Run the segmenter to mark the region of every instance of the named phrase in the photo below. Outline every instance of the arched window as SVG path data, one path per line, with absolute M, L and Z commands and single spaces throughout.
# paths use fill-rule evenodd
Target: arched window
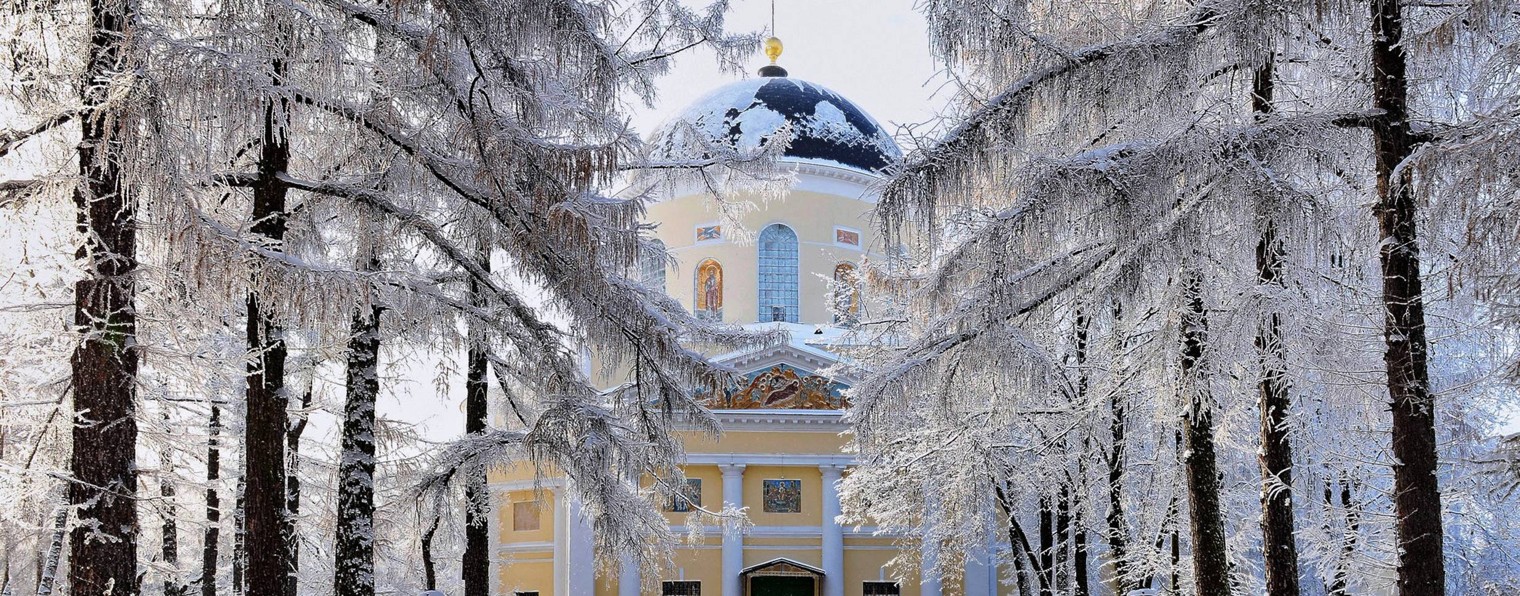
M 833 302 L 832 307 L 835 323 L 842 325 L 853 325 L 858 319 L 860 304 L 859 274 L 856 265 L 846 262 L 836 265 L 834 270 L 831 288 Z
M 656 289 L 662 292 L 666 291 L 666 275 L 665 246 L 662 241 L 655 239 L 650 242 L 656 246 L 657 250 L 644 251 L 640 256 L 639 262 L 640 272 L 639 281 L 646 286 Z
M 723 271 L 721 266 L 716 260 L 706 259 L 698 264 L 695 277 L 694 299 L 693 304 L 695 313 L 699 319 L 714 322 L 722 322 L 723 292 Z
M 799 317 L 798 296 L 799 275 L 798 270 L 798 237 L 792 229 L 782 224 L 773 224 L 763 229 L 759 237 L 758 318 L 761 322 L 780 321 L 796 323 Z

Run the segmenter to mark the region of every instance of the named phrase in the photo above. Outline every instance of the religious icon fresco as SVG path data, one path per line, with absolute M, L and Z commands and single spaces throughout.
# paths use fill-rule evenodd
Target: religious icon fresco
M 763 511 L 767 513 L 801 513 L 801 481 L 797 479 L 765 479 L 763 483 Z
M 843 245 L 856 246 L 860 246 L 860 234 L 857 232 L 840 228 L 835 228 L 835 242 Z
M 696 228 L 696 242 L 713 241 L 722 239 L 722 225 L 714 225 L 712 226 L 700 226 Z
M 848 402 L 842 394 L 847 385 L 782 364 L 754 374 L 745 385 L 720 396 L 709 398 L 705 403 L 710 409 L 807 409 L 818 410 L 841 409 L 848 407 Z
M 696 280 L 695 311 L 697 315 L 711 321 L 722 321 L 723 291 L 723 271 L 721 265 L 713 259 L 703 260 L 698 266 Z
M 858 318 L 860 306 L 859 276 L 856 266 L 851 263 L 841 263 L 836 266 L 833 275 L 835 323 L 854 323 Z

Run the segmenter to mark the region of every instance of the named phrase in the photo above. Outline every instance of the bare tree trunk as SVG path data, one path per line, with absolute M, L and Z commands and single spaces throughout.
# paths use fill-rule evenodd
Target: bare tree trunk
M 112 82 L 131 70 L 125 44 L 136 12 L 133 1 L 88 0 L 91 28 L 86 75 L 79 90 L 83 110 L 77 160 L 81 180 L 74 192 L 78 231 L 85 237 L 75 256 L 86 264 L 87 276 L 75 285 L 75 324 L 84 335 L 71 357 L 74 423 L 68 501 L 80 521 L 70 533 L 69 579 L 72 594 L 138 594 L 136 544 L 138 536 L 136 454 L 137 427 L 134 383 L 139 365 L 136 336 L 135 288 L 136 260 L 136 206 L 123 180 L 124 138 L 129 132 L 124 118 L 92 108 L 111 104 Z
M 466 542 L 462 565 L 464 596 L 490 596 L 490 577 L 489 539 L 485 508 L 488 497 L 483 478 L 470 478 L 466 486 L 465 533 Z M 488 363 L 483 329 L 476 325 L 470 329 L 470 343 L 467 358 L 466 403 L 466 434 L 482 433 L 486 428 L 488 412 Z M 484 306 L 483 290 L 473 278 L 470 287 L 473 305 Z M 480 264 L 487 271 L 491 270 L 489 248 L 481 248 Z
M 216 487 L 220 477 L 220 451 L 218 443 L 221 430 L 220 410 L 217 404 L 212 400 L 208 428 L 208 437 L 205 501 L 206 526 L 203 537 L 200 583 L 201 596 L 216 596 L 219 552 L 219 535 L 221 516 L 219 495 Z
M 54 531 L 45 555 L 38 558 L 36 596 L 48 596 L 52 594 L 56 577 L 56 573 L 61 561 L 65 543 L 69 510 L 67 506 L 59 505 L 52 514 Z
M 1378 200 L 1374 209 L 1380 227 L 1380 259 L 1385 309 L 1385 362 L 1392 408 L 1391 443 L 1396 462 L 1394 466 L 1394 497 L 1399 559 L 1397 584 L 1403 596 L 1430 596 L 1444 594 L 1445 584 L 1441 498 L 1438 481 L 1435 401 L 1429 387 L 1428 352 L 1417 230 L 1417 210 L 1410 171 L 1402 167 L 1417 145 L 1410 128 L 1408 109 L 1408 84 L 1401 4 L 1394 0 L 1374 0 L 1370 3 L 1372 22 L 1373 107 L 1384 112 L 1384 120 L 1372 129 L 1376 158 Z
M 1136 584 L 1131 575 L 1128 560 L 1128 527 L 1125 519 L 1122 499 L 1125 467 L 1126 421 L 1126 401 L 1122 391 L 1114 390 L 1109 397 L 1110 419 L 1109 423 L 1110 439 L 1110 449 L 1106 455 L 1108 510 L 1105 517 L 1107 528 L 1105 534 L 1114 571 L 1114 581 L 1118 594 L 1126 594 Z M 1116 302 L 1113 309 L 1114 325 L 1116 329 L 1122 318 L 1122 306 Z
M 1201 291 L 1201 281 L 1197 273 L 1190 273 L 1184 283 L 1184 308 L 1181 326 L 1183 345 L 1181 368 L 1184 395 L 1180 396 L 1185 410 L 1182 417 L 1184 445 L 1183 463 L 1188 487 L 1190 523 L 1194 573 L 1194 590 L 1200 596 L 1227 596 L 1231 591 L 1223 521 L 1220 508 L 1221 477 L 1218 468 L 1213 432 L 1213 407 L 1204 366 L 1208 339 L 1207 318 Z
M 289 400 L 285 384 L 287 352 L 283 329 L 274 316 L 263 311 L 257 291 L 251 289 L 247 298 L 247 338 L 251 359 L 248 365 L 245 432 L 245 521 L 246 593 L 250 596 L 286 596 L 292 569 L 286 537 L 287 499 L 286 438 Z M 275 250 L 281 250 L 287 226 L 287 187 L 278 177 L 287 171 L 290 155 L 286 129 L 288 104 L 285 99 L 265 99 L 258 165 L 258 181 L 253 185 L 252 232 Z M 289 46 L 291 32 L 278 13 L 268 18 L 274 37 L 270 45 L 278 51 Z M 283 85 L 286 68 L 285 57 L 275 54 L 270 63 L 271 86 Z
M 1027 535 L 1023 530 L 1016 517 L 1016 504 L 1011 501 L 1001 486 L 995 486 L 995 496 L 1005 517 L 1010 546 L 1014 554 L 1021 594 L 1026 593 L 1026 587 L 1033 583 L 1038 594 L 1047 595 L 1051 593 L 1051 588 L 1045 568 L 1041 566 L 1042 554 L 1037 554 L 1031 545 Z M 1028 575 L 1035 579 L 1032 583 L 1027 580 L 1021 562 L 1027 562 L 1031 569 Z
M 334 595 L 339 596 L 373 596 L 375 592 L 374 575 L 374 477 L 376 465 L 375 425 L 376 421 L 375 406 L 379 388 L 378 371 L 380 306 L 355 311 L 352 323 L 347 355 L 346 396 L 342 429 L 336 535 Z M 424 553 L 425 562 L 430 565 L 430 553 Z M 378 269 L 378 263 L 371 262 L 371 270 Z
M 1277 311 L 1266 312 L 1259 323 L 1255 343 L 1261 374 L 1258 385 L 1261 448 L 1259 458 L 1262 481 L 1261 495 L 1264 569 L 1268 596 L 1298 596 L 1299 591 L 1293 503 L 1292 450 L 1287 424 L 1291 405 L 1287 376 L 1285 347 L 1282 340 L 1281 317 Z M 1276 234 L 1275 222 L 1267 216 L 1256 252 L 1258 286 L 1283 289 L 1284 248 Z M 1258 121 L 1264 120 L 1273 110 L 1275 55 L 1268 55 L 1254 74 L 1252 104 Z
M 434 516 L 429 527 L 422 535 L 421 542 L 425 584 L 425 591 L 437 590 L 436 579 L 436 567 L 433 552 L 433 540 L 440 523 L 440 517 Z
M 1057 593 L 1067 593 L 1070 587 L 1071 573 L 1071 560 L 1069 555 L 1070 539 L 1072 528 L 1070 487 L 1068 482 L 1060 486 L 1058 493 L 1055 520 L 1055 570 L 1056 580 L 1054 585 Z
M 161 453 L 159 477 L 161 504 L 161 561 L 168 569 L 163 581 L 163 589 L 165 596 L 185 596 L 185 587 L 180 582 L 178 576 L 179 553 L 177 520 L 176 489 L 173 476 L 174 470 L 172 455 L 167 449 Z
M 246 534 L 246 477 L 239 477 L 236 488 L 234 518 L 234 539 L 232 569 L 232 590 L 234 595 L 242 595 L 246 590 L 247 541 Z
M 1039 535 L 1040 548 L 1039 555 L 1039 569 L 1041 576 L 1041 596 L 1053 596 L 1056 587 L 1055 580 L 1055 562 L 1054 517 L 1051 503 L 1047 497 L 1041 496 L 1038 503 Z
M 1086 527 L 1082 511 L 1087 499 L 1086 478 L 1084 460 L 1091 447 L 1090 438 L 1083 438 L 1081 452 L 1076 464 L 1078 473 L 1076 479 L 1068 478 L 1068 484 L 1072 487 L 1070 541 L 1072 552 L 1072 587 L 1074 596 L 1088 596 L 1089 590 L 1087 570 L 1088 561 Z M 1074 355 L 1077 377 L 1076 389 L 1078 404 L 1085 409 L 1089 383 L 1087 363 L 1090 320 L 1086 313 L 1078 309 L 1075 320 Z
M 1344 526 L 1341 546 L 1327 591 L 1330 596 L 1349 596 L 1348 581 L 1350 572 L 1351 558 L 1356 548 L 1359 529 L 1359 505 L 1352 504 L 1352 483 L 1343 471 L 1339 482 L 1340 500 L 1344 518 Z M 1324 490 L 1324 500 L 1327 514 L 1332 510 L 1334 505 L 1332 485 L 1327 479 Z
M 297 596 L 299 591 L 298 574 L 300 567 L 300 543 L 296 527 L 299 517 L 301 504 L 300 457 L 300 442 L 307 424 L 308 416 L 307 412 L 311 405 L 313 396 L 309 388 L 303 395 L 300 405 L 300 413 L 291 421 L 286 433 L 286 455 L 287 461 L 285 491 L 286 496 L 285 505 L 286 515 L 282 518 L 281 531 L 290 568 L 284 586 L 285 596 Z

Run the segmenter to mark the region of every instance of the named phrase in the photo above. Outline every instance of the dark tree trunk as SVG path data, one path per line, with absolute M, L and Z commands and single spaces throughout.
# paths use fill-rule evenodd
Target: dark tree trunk
M 70 358 L 74 418 L 68 501 L 80 519 L 94 522 L 76 524 L 69 539 L 69 578 L 72 594 L 138 594 L 136 544 L 138 536 L 136 454 L 135 381 L 140 359 L 136 346 L 135 277 L 136 269 L 135 203 L 123 182 L 124 138 L 128 133 L 124 118 L 87 108 L 81 116 L 81 139 L 76 149 L 80 180 L 74 191 L 77 228 L 85 239 L 75 255 L 87 267 L 87 276 L 76 284 L 74 322 L 84 336 Z M 80 101 L 85 107 L 110 104 L 111 82 L 130 70 L 126 44 L 136 5 L 131 1 L 88 0 L 91 30 L 86 76 L 80 87 Z M 107 540 L 91 535 L 97 531 L 108 535 Z
M 1208 339 L 1207 317 L 1201 291 L 1201 280 L 1197 274 L 1190 274 L 1185 282 L 1184 294 L 1185 300 L 1181 329 L 1183 344 L 1181 371 L 1183 377 L 1181 403 L 1186 409 L 1182 417 L 1184 447 L 1183 462 L 1189 495 L 1190 535 L 1192 546 L 1195 594 L 1202 596 L 1224 596 L 1232 593 L 1220 500 L 1221 479 L 1217 464 L 1213 425 L 1213 409 L 1205 368 L 1205 357 Z
M 286 442 L 288 397 L 284 382 L 287 351 L 282 328 L 273 316 L 263 312 L 258 294 L 251 290 L 247 298 L 247 338 L 250 355 L 247 379 L 245 438 L 245 519 L 246 593 L 252 596 L 285 596 L 291 563 L 285 538 L 287 473 Z M 253 188 L 252 232 L 263 239 L 273 250 L 279 250 L 286 230 L 287 188 L 277 177 L 287 170 L 290 155 L 283 124 L 286 106 L 284 100 L 270 99 L 264 106 L 258 175 L 259 179 Z M 283 59 L 272 60 L 273 85 L 281 84 L 285 70 Z M 275 46 L 284 47 L 277 39 Z
M 1373 128 L 1378 194 L 1375 210 L 1380 230 L 1380 259 L 1385 309 L 1385 362 L 1392 409 L 1391 439 L 1394 458 L 1394 499 L 1399 558 L 1397 575 L 1400 594 L 1407 596 L 1444 595 L 1445 584 L 1441 498 L 1438 484 L 1435 401 L 1429 387 L 1428 353 L 1417 230 L 1417 208 L 1410 170 L 1401 167 L 1417 146 L 1409 124 L 1407 72 L 1401 4 L 1393 0 L 1374 0 L 1370 3 L 1372 22 L 1373 107 L 1384 112 L 1384 121 Z
M 485 478 L 469 478 L 466 487 L 465 532 L 466 544 L 462 564 L 464 596 L 489 596 L 490 592 L 490 547 L 485 507 L 488 497 L 484 484 Z M 466 434 L 482 433 L 487 427 L 488 363 L 484 330 L 478 325 L 471 325 L 467 361 L 466 400 Z M 484 291 L 476 280 L 472 279 L 470 289 L 473 303 L 477 306 L 484 306 Z M 490 270 L 489 249 L 482 249 L 480 264 L 486 271 Z
M 346 396 L 342 429 L 335 553 L 335 572 L 334 593 L 338 596 L 373 596 L 375 592 L 374 575 L 374 498 L 376 401 L 379 388 L 378 370 L 380 307 L 374 306 L 354 312 L 347 353 Z M 424 554 L 425 561 L 430 564 L 430 554 Z
M 1109 396 L 1110 420 L 1109 424 L 1110 448 L 1106 457 L 1108 510 L 1105 517 L 1107 528 L 1105 534 L 1109 549 L 1109 556 L 1113 564 L 1115 585 L 1119 594 L 1127 594 L 1135 584 L 1130 572 L 1128 560 L 1128 530 L 1122 500 L 1125 466 L 1126 420 L 1126 402 L 1122 391 L 1115 390 Z M 1114 325 L 1116 329 L 1122 317 L 1122 307 L 1116 303 L 1114 307 Z
M 1350 572 L 1351 558 L 1356 550 L 1359 528 L 1359 505 L 1353 504 L 1352 483 L 1343 471 L 1339 484 L 1340 492 L 1340 502 L 1344 518 L 1344 526 L 1341 545 L 1331 579 L 1327 587 L 1327 593 L 1331 596 L 1349 596 L 1348 583 Z M 1332 485 L 1327 479 L 1324 490 L 1324 497 L 1327 519 L 1334 506 Z
M 1039 570 L 1041 577 L 1041 596 L 1053 596 L 1055 588 L 1055 559 L 1054 520 L 1053 510 L 1048 498 L 1043 496 L 1039 500 L 1038 509 L 1040 550 L 1039 555 Z
M 1056 580 L 1054 585 L 1057 593 L 1066 593 L 1070 585 L 1071 576 L 1070 571 L 1071 560 L 1069 555 L 1070 539 L 1072 527 L 1071 520 L 1071 507 L 1070 488 L 1068 484 L 1064 484 L 1059 488 L 1056 508 L 1055 547 L 1055 568 Z
M 1268 310 L 1259 322 L 1255 342 L 1260 369 L 1258 396 L 1261 447 L 1259 461 L 1262 478 L 1261 492 L 1264 569 L 1268 596 L 1298 596 L 1299 592 L 1293 499 L 1293 459 L 1288 427 L 1290 399 L 1280 313 Z M 1256 253 L 1259 286 L 1283 289 L 1284 247 L 1276 235 L 1275 222 L 1268 216 L 1265 220 Z M 1253 84 L 1252 108 L 1259 122 L 1273 111 L 1275 56 L 1269 55 L 1255 73 Z
M 210 418 L 208 426 L 208 437 L 205 501 L 206 526 L 203 537 L 200 583 L 200 596 L 216 596 L 219 552 L 219 535 L 221 515 L 219 495 L 216 487 L 220 478 L 220 451 L 218 442 L 221 430 L 220 409 L 214 401 L 210 405 Z
M 172 456 L 166 451 L 161 454 L 160 473 L 159 477 L 161 504 L 161 561 L 168 568 L 163 583 L 164 596 L 184 596 L 186 588 L 179 582 L 178 573 L 179 551 L 177 521 L 176 490 L 173 480 L 173 467 Z
M 1086 496 L 1084 491 L 1075 492 L 1077 498 L 1073 511 L 1074 527 L 1074 533 L 1072 537 L 1073 553 L 1073 570 L 1074 574 L 1073 595 L 1078 596 L 1089 596 L 1091 592 L 1088 574 L 1088 542 L 1083 507 Z
M 422 557 L 425 580 L 425 590 L 436 590 L 436 566 L 433 554 L 433 540 L 440 523 L 441 518 L 434 516 L 430 525 L 421 537 Z
M 1071 520 L 1069 541 L 1072 550 L 1073 592 L 1074 596 L 1088 596 L 1089 590 L 1087 570 L 1088 561 L 1086 528 L 1082 511 L 1087 499 L 1086 474 L 1084 460 L 1091 447 L 1090 439 L 1084 438 L 1081 453 L 1077 460 L 1077 479 L 1068 479 L 1068 484 L 1073 488 L 1071 500 Z M 1090 319 L 1085 312 L 1078 310 L 1075 321 L 1074 355 L 1077 377 L 1076 387 L 1078 406 L 1085 409 L 1089 384 L 1087 362 Z M 1067 496 L 1063 490 L 1063 499 Z
M 246 477 L 239 477 L 236 488 L 234 516 L 234 539 L 232 569 L 232 590 L 234 595 L 242 595 L 246 590 L 247 544 L 246 539 Z
M 307 412 L 311 405 L 313 396 L 309 388 L 303 395 L 300 405 L 300 411 L 290 423 L 286 433 L 286 455 L 287 461 L 285 491 L 286 497 L 286 515 L 282 518 L 281 530 L 290 570 L 284 585 L 285 596 L 297 596 L 299 591 L 298 574 L 300 567 L 300 544 L 296 526 L 298 522 L 301 506 L 300 455 L 300 442 L 307 424 L 308 416 Z
M 1045 571 L 1041 566 L 1042 555 L 1036 553 L 1029 541 L 1028 537 L 1017 520 L 1015 512 L 1016 505 L 1008 497 L 1002 487 L 994 485 L 995 496 L 1005 518 L 1010 547 L 1014 554 L 1016 571 L 1021 594 L 1029 592 L 1026 588 L 1032 584 L 1042 596 L 1052 592 Z M 1026 561 L 1031 570 L 1026 576 L 1023 566 Z M 1027 579 L 1032 576 L 1033 582 Z

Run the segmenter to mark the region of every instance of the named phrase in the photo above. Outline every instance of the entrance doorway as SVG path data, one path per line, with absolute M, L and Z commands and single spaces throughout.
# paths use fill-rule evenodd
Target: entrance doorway
M 749 596 L 814 596 L 816 592 L 816 581 L 813 577 L 781 576 L 759 576 L 750 578 L 750 587 Z
M 823 571 L 816 567 L 785 558 L 779 558 L 741 570 L 740 578 L 745 596 L 818 596 L 821 582 L 825 581 Z

